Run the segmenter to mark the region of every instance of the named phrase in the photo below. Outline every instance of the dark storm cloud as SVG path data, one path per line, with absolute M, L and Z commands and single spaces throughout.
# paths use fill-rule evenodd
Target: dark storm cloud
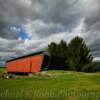
M 98 13 L 97 11 L 96 14 L 94 13 L 90 15 L 85 18 L 85 23 L 87 31 L 89 30 L 96 31 L 100 30 L 100 8 Z
M 49 23 L 52 22 L 56 24 L 60 24 L 66 26 L 67 29 L 71 29 L 72 27 L 76 27 L 75 26 L 78 22 L 80 18 L 80 17 L 82 14 L 80 10 L 82 10 L 78 5 L 81 3 L 77 1 L 80 1 L 78 0 L 69 0 L 71 1 L 67 0 L 41 0 L 43 1 L 39 0 L 35 0 L 31 1 L 33 2 L 33 6 L 34 5 L 36 4 L 37 4 L 37 18 L 41 20 L 45 23 Z M 35 4 L 34 3 L 34 1 L 35 1 Z
M 97 31 L 99 30 L 100 32 L 100 0 L 91 0 L 91 4 L 90 2 L 91 5 L 89 5 L 89 10 L 87 9 L 88 10 L 85 16 L 85 22 L 84 20 L 86 31 L 94 31 L 92 32 Z M 93 5 L 93 6 L 92 7 L 92 5 Z
M 84 16 L 84 26 L 86 34 L 86 37 L 87 39 L 90 43 L 89 47 L 91 48 L 91 51 L 94 57 L 100 57 L 100 0 L 90 0 L 89 4 L 87 5 L 87 9 Z
M 13 39 L 17 39 L 18 38 L 18 34 L 16 32 L 12 32 L 10 29 L 10 27 L 8 23 L 6 23 L 0 22 L 0 37 L 4 38 Z
M 55 24 L 59 24 L 63 26 L 68 30 L 72 30 L 79 22 L 81 18 L 84 18 L 85 20 L 86 29 L 90 29 L 93 24 L 97 22 L 98 22 L 100 16 L 98 15 L 100 14 L 99 11 L 100 11 L 99 9 L 95 10 L 95 14 L 90 13 L 86 15 L 84 15 L 84 10 L 85 6 L 86 5 L 82 6 L 84 0 L 83 1 L 79 0 L 16 0 L 0 0 L 0 22 L 1 26 L 3 22 L 4 26 L 4 29 L 1 30 L 0 34 L 4 33 L 4 35 L 8 34 L 9 33 L 10 33 L 6 28 L 11 25 L 19 24 L 24 25 L 22 24 L 27 24 L 28 22 L 37 20 L 41 20 L 48 25 L 49 23 L 53 22 Z M 57 28 L 53 27 L 55 28 L 46 29 L 37 30 L 36 33 L 40 35 L 41 33 L 41 32 L 45 34 L 50 33 L 56 33 Z M 99 29 L 99 22 L 98 24 L 94 26 L 94 29 Z M 95 3 L 96 1 L 99 5 L 99 0 L 95 0 Z M 16 37 L 14 33 L 11 33 L 15 37 Z M 6 32 L 1 32 L 3 31 L 6 30 Z M 94 0 L 90 0 L 92 1 Z M 44 32 L 42 31 L 44 30 Z M 6 36 L 2 36 L 4 37 Z M 8 33 L 7 32 L 8 31 Z
M 99 37 L 92 43 L 90 43 L 92 44 L 88 46 L 91 48 L 91 51 L 94 57 L 100 57 L 100 37 L 96 36 Z
M 17 0 L 0 0 L 0 36 L 4 38 L 16 39 L 18 38 L 18 34 L 15 32 L 11 32 L 10 27 L 10 26 L 17 25 L 21 25 L 21 24 L 26 22 L 28 18 L 29 20 L 30 18 L 29 19 L 29 15 L 30 17 L 32 12 L 30 8 L 27 7 L 29 6 L 24 5 L 22 1 L 21 3 L 20 0 L 15 1 Z
M 40 18 L 42 18 L 43 21 L 48 22 L 52 22 L 56 23 L 67 24 L 67 25 L 71 23 L 69 22 L 72 21 L 73 23 L 74 17 L 73 15 L 72 17 L 72 12 L 70 12 L 71 7 L 72 7 L 78 2 L 74 2 L 77 1 L 79 0 L 74 0 L 75 1 L 72 0 L 73 2 L 71 3 L 67 0 L 43 0 L 45 1 L 41 3 L 37 2 L 41 5 L 42 8 L 38 14 L 39 14 Z
M 27 17 L 28 19 L 29 17 L 30 16 L 32 12 L 31 13 L 31 8 L 25 5 L 24 2 L 24 0 L 23 1 L 22 3 L 21 1 L 23 0 L 0 0 L 0 14 L 1 18 L 0 16 L 0 21 L 4 22 L 13 23 L 11 24 L 15 23 L 13 24 L 17 23 L 17 24 L 21 22 L 25 22 Z
M 4 26 L 0 33 L 8 36 L 9 39 L 8 33 L 9 35 L 10 31 L 6 28 L 11 25 L 21 24 L 26 24 L 29 22 L 27 21 L 41 20 L 45 23 L 49 23 L 52 22 L 56 24 L 60 24 L 66 26 L 67 29 L 70 29 L 75 26 L 78 22 L 80 18 L 81 14 L 81 12 L 77 9 L 81 8 L 77 5 L 79 5 L 79 0 L 48 0 L 17 0 L 0 0 L 0 24 L 2 25 L 3 22 Z M 56 33 L 56 29 L 51 28 L 53 29 L 49 30 L 47 29 L 40 30 L 43 31 L 43 30 L 45 31 L 41 33 Z M 10 33 L 13 35 L 10 37 L 16 37 L 14 33 Z M 40 36 L 41 32 L 40 31 L 36 31 Z M 76 10 L 73 9 L 75 8 Z M 5 37 L 4 35 L 3 37 Z M 5 30 L 7 31 L 4 31 Z
M 1 51 L 0 56 L 9 57 L 12 55 L 18 55 L 23 54 L 23 52 L 31 50 L 35 48 L 41 48 L 42 46 L 45 47 L 46 43 L 46 41 L 52 41 L 53 39 L 53 37 L 55 37 L 54 40 L 56 40 L 60 37 L 64 38 L 69 39 L 73 36 L 71 35 L 75 36 L 74 34 L 78 35 L 79 33 L 85 38 L 86 42 L 88 42 L 92 52 L 97 52 L 93 54 L 95 55 L 93 56 L 97 56 L 97 54 L 100 54 L 98 51 L 99 50 L 97 44 L 99 45 L 100 41 L 100 10 L 99 3 L 100 5 L 100 0 L 0 0 L 0 46 L 1 44 L 0 51 Z M 26 41 L 20 41 L 18 40 L 19 36 L 18 37 L 18 32 L 10 30 L 12 29 L 10 28 L 14 26 L 21 26 L 22 30 L 24 30 L 31 38 L 31 40 L 24 42 Z M 84 33 L 83 31 L 77 31 L 77 33 L 76 34 L 74 30 L 77 26 L 79 30 L 80 28 L 80 23 L 82 19 L 84 19 L 83 22 L 84 26 L 81 26 L 82 30 L 84 29 Z M 67 32 L 65 33 L 63 35 L 63 32 Z M 41 37 L 43 39 L 40 41 Z M 46 39 L 50 38 L 49 39 L 49 40 Z

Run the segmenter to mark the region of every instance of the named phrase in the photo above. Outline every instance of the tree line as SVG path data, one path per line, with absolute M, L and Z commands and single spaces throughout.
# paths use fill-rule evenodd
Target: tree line
M 60 43 L 56 44 L 58 43 L 52 42 L 52 43 L 48 45 L 48 51 L 50 55 L 50 62 L 49 69 L 67 70 L 80 71 L 84 71 L 89 72 L 93 71 L 94 64 L 93 61 L 93 57 L 90 52 L 90 50 L 85 43 L 85 40 L 84 42 L 83 38 L 77 36 L 73 38 L 70 42 L 70 43 L 67 44 L 64 40 L 61 40 Z

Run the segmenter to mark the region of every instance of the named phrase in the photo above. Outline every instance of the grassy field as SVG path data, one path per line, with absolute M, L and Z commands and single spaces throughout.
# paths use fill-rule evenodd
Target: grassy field
M 6 72 L 6 68 L 2 67 L 0 67 L 0 72 Z
M 54 70 L 52 71 L 48 71 L 40 73 L 36 75 L 30 76 L 14 76 L 14 78 L 10 79 L 0 79 L 0 100 L 100 100 L 100 73 L 86 73 L 78 72 L 62 71 L 58 71 Z

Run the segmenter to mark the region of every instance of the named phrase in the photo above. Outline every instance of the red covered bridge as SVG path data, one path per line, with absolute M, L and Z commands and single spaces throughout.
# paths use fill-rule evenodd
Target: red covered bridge
M 26 55 L 16 58 L 12 59 L 7 61 L 6 64 L 7 72 L 10 73 L 34 73 L 38 72 L 47 67 L 48 67 L 49 61 L 49 57 L 42 51 L 39 51 Z

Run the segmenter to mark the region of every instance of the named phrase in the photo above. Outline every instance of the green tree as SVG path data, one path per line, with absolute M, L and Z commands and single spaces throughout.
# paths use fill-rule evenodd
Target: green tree
M 54 42 L 53 42 L 49 45 L 48 46 L 48 51 L 51 57 L 54 56 L 56 56 L 57 52 L 57 44 Z
M 70 42 L 68 46 L 68 60 L 69 66 L 71 70 L 84 71 L 88 68 L 92 68 L 90 67 L 88 67 L 93 65 L 92 62 L 93 58 L 91 54 L 90 55 L 90 50 L 86 45 L 83 39 L 82 38 L 77 36 L 78 37 L 73 38 Z
M 67 69 L 67 62 L 68 64 L 67 59 L 67 43 L 63 40 L 61 40 L 59 44 L 57 44 L 53 42 L 49 45 L 48 46 L 48 50 L 51 57 L 51 64 L 49 65 L 53 66 L 54 69 L 56 66 L 56 69 Z

